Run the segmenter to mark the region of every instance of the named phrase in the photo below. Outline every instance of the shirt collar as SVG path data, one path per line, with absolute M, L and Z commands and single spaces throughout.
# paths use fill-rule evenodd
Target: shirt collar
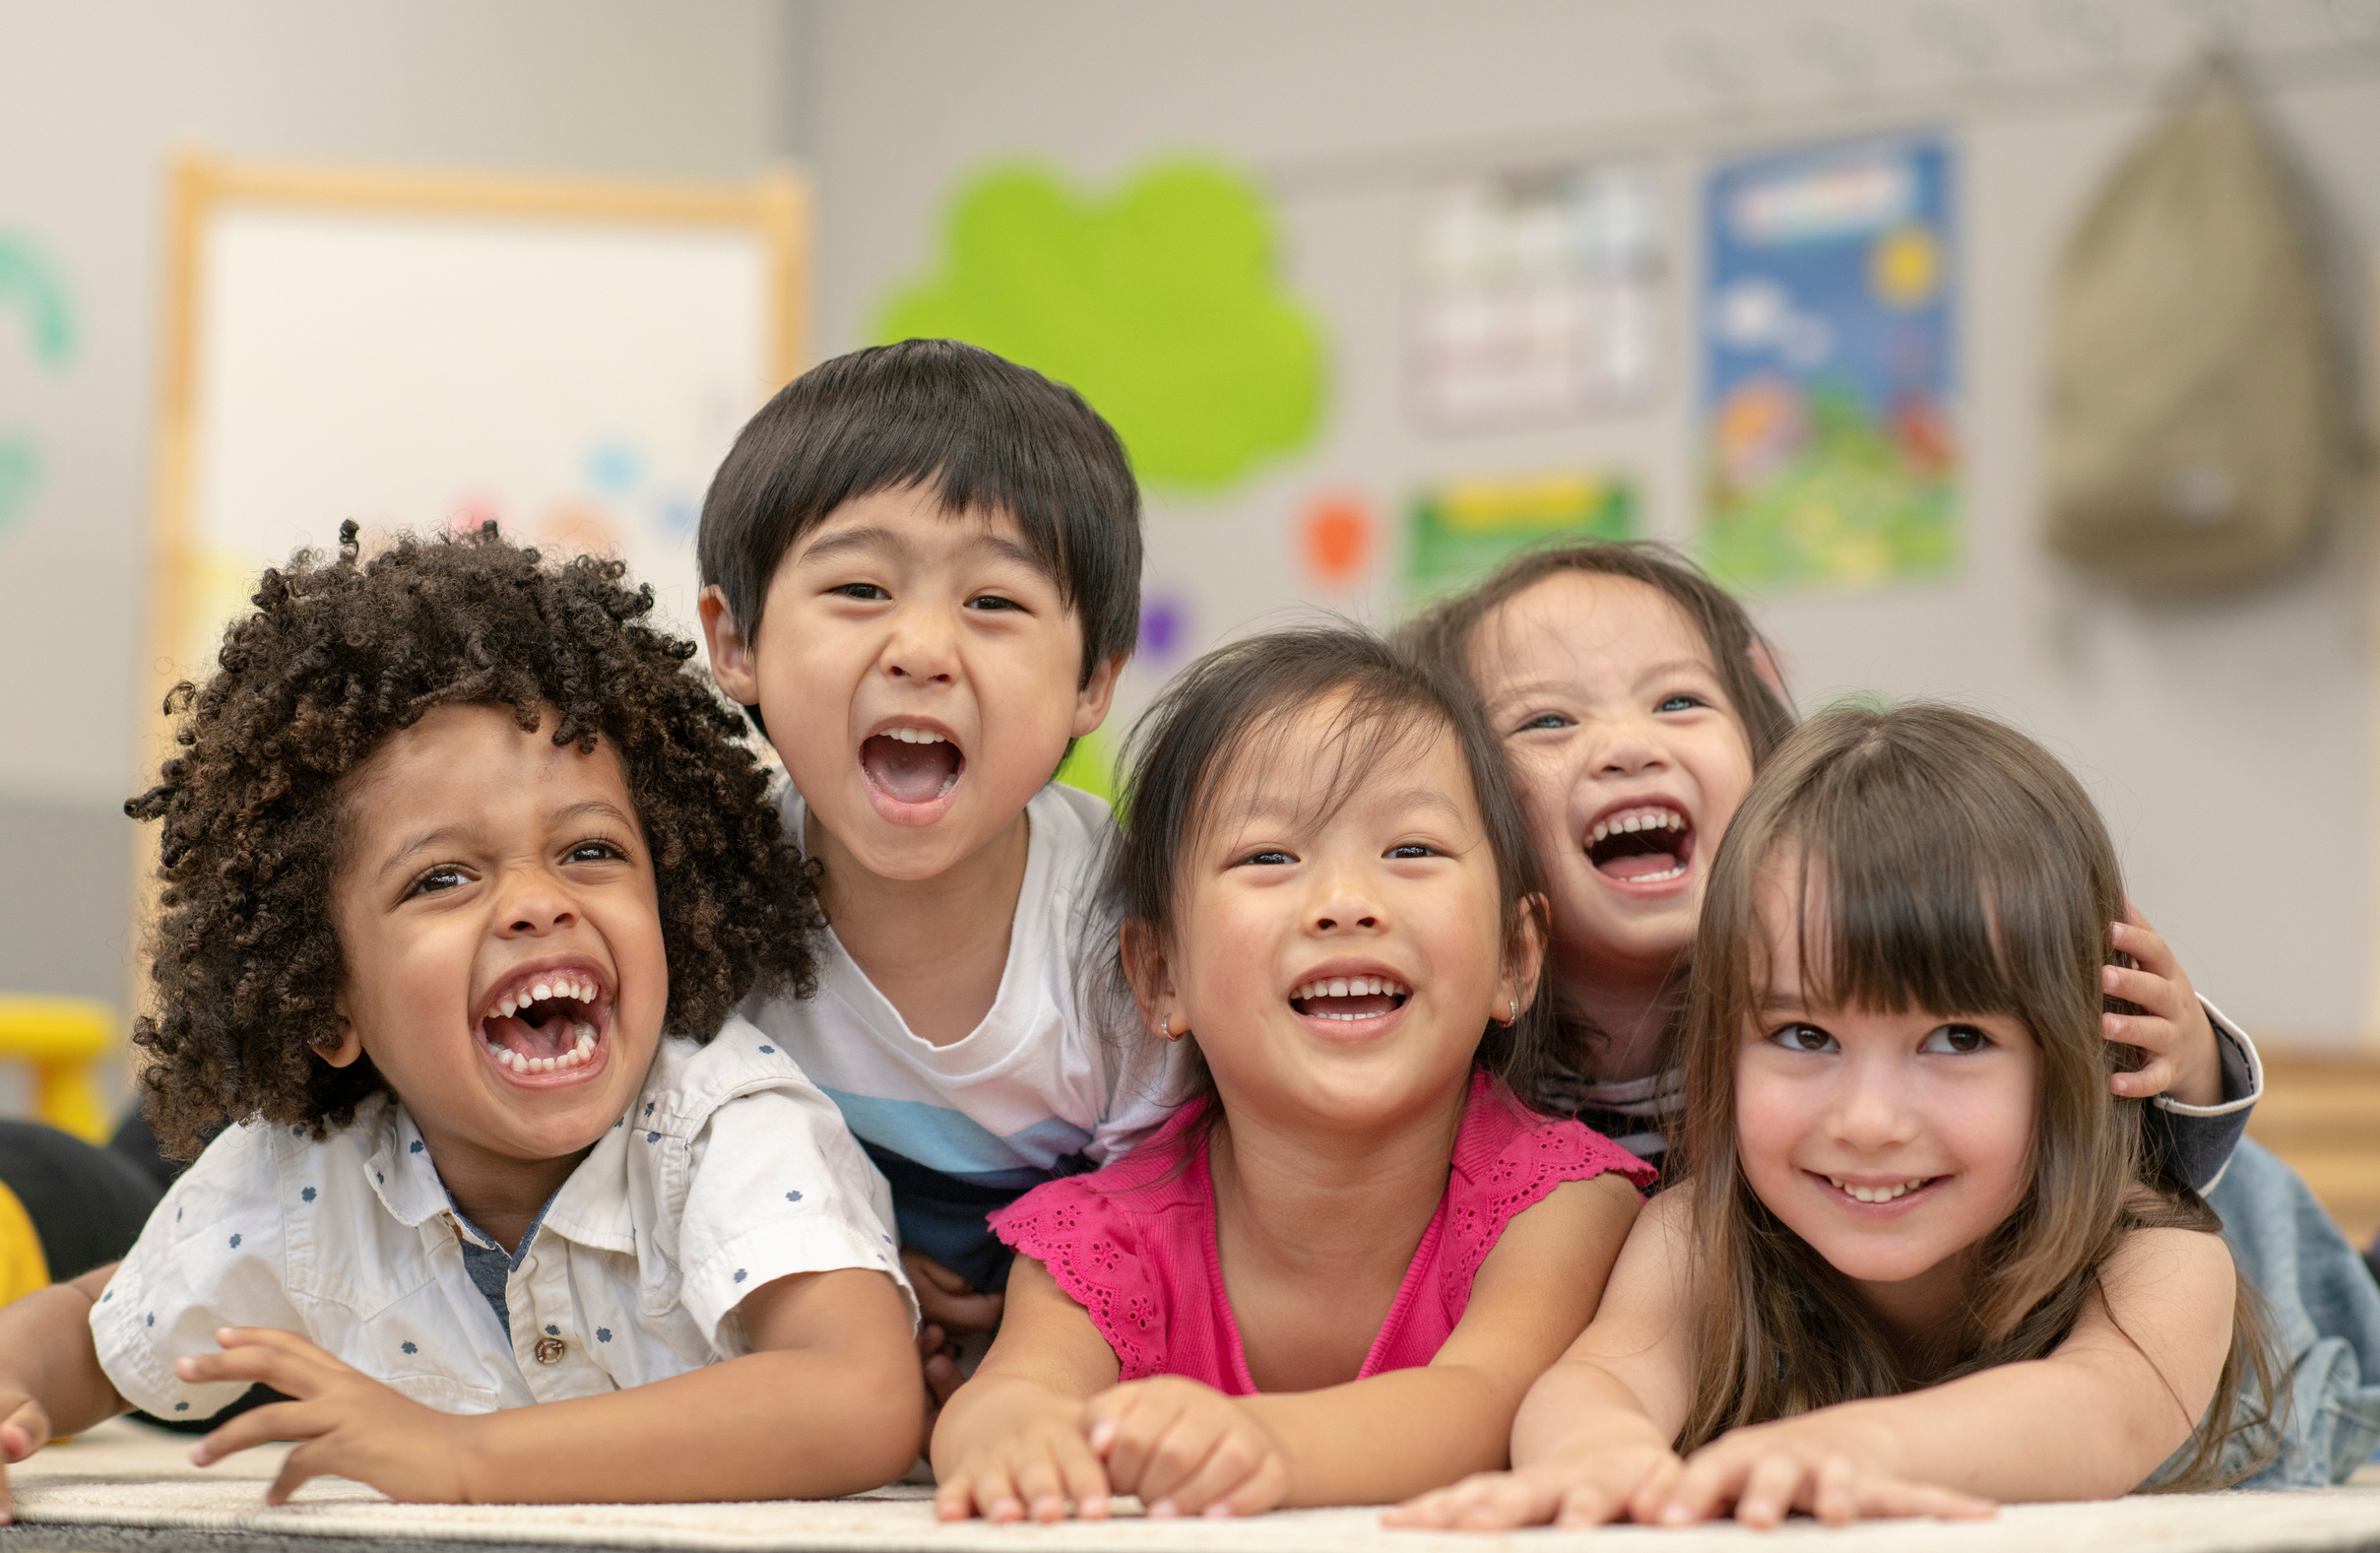
M 373 1190 L 392 1218 L 413 1228 L 449 1211 L 449 1198 L 417 1127 L 401 1102 L 387 1102 L 376 1120 L 377 1144 L 363 1162 Z
M 542 1229 L 593 1248 L 632 1255 L 637 1251 L 627 1179 L 629 1116 L 623 1115 L 606 1132 L 549 1201 L 542 1217 Z M 390 1100 L 376 1121 L 377 1143 L 365 1161 L 366 1175 L 381 1203 L 394 1219 L 410 1228 L 450 1212 L 452 1200 L 416 1125 L 401 1102 Z

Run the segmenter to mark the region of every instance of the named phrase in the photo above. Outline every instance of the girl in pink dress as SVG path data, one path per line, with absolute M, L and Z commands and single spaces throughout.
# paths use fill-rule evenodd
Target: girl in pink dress
M 1121 926 L 1117 983 L 1151 1037 L 1190 1043 L 1199 1088 L 1162 1132 L 1123 1162 L 1036 1189 L 991 1220 L 1016 1255 L 1001 1331 L 977 1375 L 944 1408 L 931 1445 L 941 1516 L 1045 1520 L 1107 1515 L 1111 1494 L 1137 1494 L 1152 1516 L 1251 1514 L 1281 1506 L 1387 1502 L 1503 1462 L 1519 1399 L 1591 1316 L 1651 1169 L 1583 1126 L 1531 1114 L 1513 1096 L 1538 1076 L 1545 905 L 1529 836 L 1495 744 L 1461 686 L 1364 633 L 1314 629 L 1247 639 L 1193 665 L 1138 728 L 1108 897 Z

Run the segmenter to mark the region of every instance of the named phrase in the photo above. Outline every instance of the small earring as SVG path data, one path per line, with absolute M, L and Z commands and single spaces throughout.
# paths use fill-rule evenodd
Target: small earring
M 1171 1041 L 1180 1039 L 1170 1031 L 1170 1012 L 1161 1017 L 1160 1033 L 1162 1038 Z

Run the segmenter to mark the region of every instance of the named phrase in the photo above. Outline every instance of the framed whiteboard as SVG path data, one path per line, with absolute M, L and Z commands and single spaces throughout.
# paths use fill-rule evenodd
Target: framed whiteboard
M 247 607 L 258 574 L 302 545 L 333 549 L 342 520 L 356 518 L 365 536 L 501 523 L 505 534 L 550 551 L 614 552 L 655 589 L 664 624 L 696 634 L 694 528 L 706 483 L 744 421 L 805 358 L 810 236 L 806 188 L 790 173 L 731 186 L 597 183 L 229 163 L 192 156 L 172 172 L 152 626 L 155 667 L 144 723 L 153 731 L 164 687 L 212 672 L 225 624 Z

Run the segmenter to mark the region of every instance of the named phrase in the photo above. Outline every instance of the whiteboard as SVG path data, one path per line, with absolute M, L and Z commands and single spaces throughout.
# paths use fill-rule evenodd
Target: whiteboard
M 246 610 L 259 573 L 302 545 L 332 550 L 343 519 L 359 522 L 366 547 L 396 531 L 427 533 L 498 521 L 506 535 L 550 552 L 615 554 L 656 591 L 660 625 L 697 635 L 694 533 L 703 491 L 741 423 L 801 364 L 806 245 L 801 186 L 784 177 L 724 189 L 659 185 L 595 185 L 380 172 L 230 166 L 192 159 L 178 169 L 158 546 L 157 667 L 163 682 L 209 674 L 225 624 Z

